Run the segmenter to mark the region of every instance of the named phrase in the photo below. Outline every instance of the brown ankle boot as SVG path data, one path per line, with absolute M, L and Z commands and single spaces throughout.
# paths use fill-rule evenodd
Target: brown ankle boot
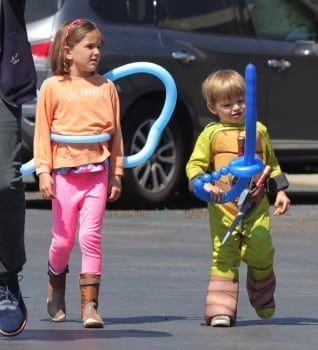
M 47 305 L 47 309 L 48 315 L 52 321 L 57 322 L 63 322 L 66 316 L 65 297 L 66 272 L 58 275 L 57 275 L 49 270 L 48 273 L 49 277 L 48 290 Z
M 79 282 L 81 294 L 81 317 L 83 321 L 83 326 L 86 328 L 101 328 L 105 325 L 101 317 L 97 312 L 98 304 L 98 300 L 100 281 L 101 280 L 100 275 L 88 274 L 80 274 Z

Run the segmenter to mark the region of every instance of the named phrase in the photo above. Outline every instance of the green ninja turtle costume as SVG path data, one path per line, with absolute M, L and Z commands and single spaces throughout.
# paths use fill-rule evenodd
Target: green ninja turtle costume
M 210 324 L 213 317 L 220 315 L 228 315 L 231 320 L 231 326 L 235 323 L 236 319 L 239 283 L 238 285 L 240 261 L 247 263 L 247 289 L 250 302 L 261 318 L 269 318 L 273 316 L 275 309 L 274 295 L 276 283 L 273 265 L 275 251 L 272 242 L 270 232 L 269 201 L 265 191 L 269 191 L 273 194 L 288 187 L 287 177 L 282 172 L 272 147 L 266 127 L 261 122 L 257 122 L 256 131 L 256 155 L 263 161 L 264 165 L 270 165 L 272 170 L 265 186 L 256 202 L 251 203 L 251 209 L 243 218 L 239 225 L 234 228 L 228 240 L 222 245 L 222 241 L 238 212 L 237 201 L 222 204 L 208 203 L 209 218 L 212 244 L 212 263 L 209 283 L 206 297 L 205 318 L 206 324 Z M 189 182 L 190 191 L 192 191 L 195 180 L 208 172 L 218 171 L 223 167 L 228 166 L 230 161 L 239 155 L 238 139 L 245 136 L 245 121 L 238 125 L 217 123 L 211 123 L 207 125 L 198 138 L 191 156 L 186 166 L 186 171 Z M 230 174 L 223 176 L 212 184 L 226 192 L 234 185 L 235 179 Z M 250 180 L 250 189 L 257 180 L 257 176 Z

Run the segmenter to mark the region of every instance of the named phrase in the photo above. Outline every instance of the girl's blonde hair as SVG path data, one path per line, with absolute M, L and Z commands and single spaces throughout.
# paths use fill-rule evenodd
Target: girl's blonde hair
M 220 70 L 213 73 L 206 78 L 202 85 L 202 92 L 206 102 L 214 106 L 217 101 L 226 101 L 237 97 L 241 98 L 245 98 L 245 81 L 242 75 L 240 75 L 237 71 L 228 69 L 229 70 Z
M 100 30 L 95 23 L 84 19 L 75 19 L 77 20 L 67 22 L 62 25 L 57 32 L 55 36 L 54 41 L 52 48 L 51 61 L 51 70 L 54 75 L 65 75 L 69 74 L 71 62 L 65 58 L 65 48 L 67 47 L 71 49 L 77 44 L 84 39 L 85 36 L 90 32 L 95 30 L 99 32 L 102 38 L 102 34 Z

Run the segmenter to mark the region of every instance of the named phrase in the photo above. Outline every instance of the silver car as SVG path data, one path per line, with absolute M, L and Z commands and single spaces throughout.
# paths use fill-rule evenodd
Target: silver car
M 49 56 L 52 40 L 58 27 L 65 21 L 80 17 L 88 18 L 96 22 L 104 32 L 105 40 L 99 72 L 103 74 L 116 67 L 136 61 L 146 61 L 159 64 L 171 73 L 177 85 L 178 97 L 176 108 L 171 121 L 165 130 L 154 155 L 141 166 L 125 170 L 124 183 L 124 193 L 119 204 L 134 207 L 167 207 L 180 192 L 186 191 L 186 180 L 184 168 L 198 133 L 209 122 L 216 118 L 209 114 L 201 94 L 201 84 L 205 77 L 216 69 L 233 68 L 244 74 L 245 66 L 251 62 L 257 67 L 257 96 L 258 118 L 267 125 L 277 155 L 285 171 L 297 171 L 306 166 L 314 167 L 318 160 L 318 147 L 316 107 L 318 72 L 318 31 L 317 8 L 309 0 L 198 0 L 194 1 L 170 0 L 28 0 L 26 16 L 29 39 L 31 43 L 38 76 L 38 88 L 49 73 Z M 162 85 L 156 78 L 143 74 L 136 74 L 115 82 L 121 99 L 122 123 L 126 155 L 135 153 L 142 148 L 151 126 L 160 112 L 165 95 Z M 23 135 L 25 160 L 32 158 L 35 101 L 23 106 Z

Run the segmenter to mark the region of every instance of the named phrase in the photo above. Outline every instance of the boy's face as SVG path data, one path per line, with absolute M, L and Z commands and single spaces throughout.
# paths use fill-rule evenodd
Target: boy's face
M 214 106 L 208 102 L 208 107 L 211 112 L 212 113 L 219 116 L 221 123 L 228 124 L 240 124 L 243 120 L 245 116 L 246 105 L 245 102 L 245 98 L 241 97 L 239 98 L 232 98 L 228 100 L 221 101 L 217 101 Z

